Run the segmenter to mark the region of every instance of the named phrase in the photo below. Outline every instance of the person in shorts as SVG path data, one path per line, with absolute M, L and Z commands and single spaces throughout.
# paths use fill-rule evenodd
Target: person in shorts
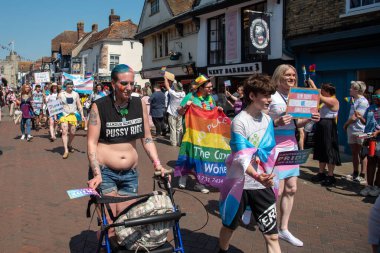
M 363 134 L 365 126 L 359 119 L 358 116 L 363 116 L 366 110 L 369 106 L 368 100 L 363 96 L 366 89 L 366 84 L 361 81 L 352 81 L 350 89 L 350 109 L 349 116 L 348 120 L 344 123 L 344 129 L 347 133 L 348 143 L 350 146 L 352 152 L 353 162 L 353 173 L 346 176 L 347 179 L 363 184 L 365 183 L 365 173 L 367 165 L 367 159 L 365 158 L 361 160 L 360 154 L 363 144 L 364 139 L 358 137 L 359 134 Z M 359 163 L 361 163 L 361 170 L 359 175 Z
M 278 237 L 276 203 L 276 199 L 274 191 L 271 186 L 274 184 L 274 175 L 272 171 L 273 166 L 265 166 L 264 164 L 274 157 L 272 150 L 275 145 L 274 129 L 272 119 L 262 111 L 268 110 L 271 99 L 271 95 L 275 93 L 276 88 L 269 76 L 256 74 L 249 77 L 246 81 L 244 87 L 244 96 L 247 101 L 247 107 L 243 110 L 233 119 L 231 129 L 231 140 L 230 145 L 234 155 L 226 159 L 227 167 L 227 179 L 225 179 L 221 190 L 220 211 L 222 218 L 222 226 L 219 239 L 220 253 L 228 252 L 229 243 L 234 231 L 238 226 L 242 216 L 247 207 L 249 206 L 261 232 L 262 232 L 266 243 L 267 252 L 273 253 L 277 253 L 281 252 Z M 236 200 L 240 202 L 236 211 L 236 202 L 228 202 L 232 197 L 225 197 L 224 191 L 231 188 L 230 192 L 239 187 L 239 182 L 244 182 L 241 198 Z M 232 185 L 230 179 L 236 178 L 236 174 L 240 172 L 243 178 Z M 231 163 L 228 162 L 232 159 Z

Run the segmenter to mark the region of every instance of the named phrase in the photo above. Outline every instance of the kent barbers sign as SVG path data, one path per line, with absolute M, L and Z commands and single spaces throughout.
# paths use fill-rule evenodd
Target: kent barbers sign
M 249 50 L 250 54 L 266 54 L 266 55 L 270 53 L 270 42 L 269 17 L 265 15 L 262 15 L 255 13 L 251 15 L 250 20 L 249 32 L 250 38 L 250 46 Z
M 211 67 L 207 68 L 208 77 L 209 76 L 218 76 L 239 75 L 246 75 L 256 73 L 262 73 L 262 64 L 261 62 L 258 62 L 254 63 L 244 64 L 230 65 Z

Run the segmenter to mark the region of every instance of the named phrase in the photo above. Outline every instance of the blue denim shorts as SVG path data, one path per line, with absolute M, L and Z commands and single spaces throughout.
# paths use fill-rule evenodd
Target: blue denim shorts
M 138 173 L 137 168 L 135 168 L 124 170 L 112 170 L 106 166 L 102 165 L 100 166 L 102 178 L 102 182 L 99 188 L 103 194 L 107 194 L 113 191 L 117 192 L 120 195 L 125 195 L 132 196 L 137 195 L 138 189 Z M 89 178 L 92 178 L 92 172 L 91 167 L 89 173 Z

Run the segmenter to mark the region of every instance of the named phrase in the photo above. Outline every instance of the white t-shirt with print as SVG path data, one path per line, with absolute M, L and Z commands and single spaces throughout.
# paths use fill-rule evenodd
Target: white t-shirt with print
M 179 116 L 177 110 L 182 100 L 186 95 L 184 91 L 177 91 L 170 89 L 168 90 L 170 98 L 169 104 L 167 110 L 168 113 L 175 117 Z
M 275 120 L 281 117 L 286 114 L 287 105 L 287 101 L 288 97 L 281 94 L 277 91 L 271 97 L 272 101 L 269 106 L 269 116 L 273 119 L 271 120 Z M 290 130 L 294 130 L 296 127 L 293 119 L 290 124 L 276 127 L 276 130 L 283 130 L 281 129 Z
M 246 110 L 242 110 L 232 121 L 231 130 L 232 132 L 237 133 L 241 135 L 247 139 L 256 147 L 258 147 L 271 121 L 270 117 L 266 114 L 262 113 L 261 117 L 255 120 L 251 115 L 246 112 Z M 244 189 L 254 190 L 258 189 L 262 189 L 267 188 L 247 174 L 245 176 Z M 259 175 L 263 171 L 257 171 Z

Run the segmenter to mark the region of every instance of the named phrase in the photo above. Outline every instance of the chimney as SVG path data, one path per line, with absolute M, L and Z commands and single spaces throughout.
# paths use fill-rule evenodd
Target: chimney
M 120 16 L 114 14 L 114 9 L 111 9 L 111 14 L 109 16 L 109 26 L 110 26 L 115 22 L 120 22 Z
M 92 32 L 98 32 L 98 24 L 93 24 L 92 27 Z
M 78 22 L 77 24 L 77 28 L 78 40 L 79 40 L 83 37 L 84 33 L 84 22 L 80 21 L 82 22 Z

